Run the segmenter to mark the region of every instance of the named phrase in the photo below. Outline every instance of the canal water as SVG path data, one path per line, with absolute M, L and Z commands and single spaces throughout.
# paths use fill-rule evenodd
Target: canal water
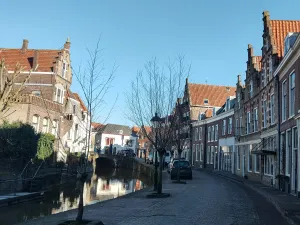
M 19 223 L 36 218 L 74 209 L 78 208 L 80 189 L 80 182 L 73 178 L 69 178 L 64 184 L 52 186 L 49 190 L 44 192 L 44 198 L 40 199 L 41 200 L 27 202 L 0 208 L 0 225 L 10 225 Z M 94 173 L 90 175 L 84 186 L 84 192 L 83 196 L 84 200 L 84 205 L 94 204 L 103 201 L 115 198 L 144 188 L 150 184 L 147 178 L 140 177 L 140 175 L 134 171 L 110 169 L 96 169 Z

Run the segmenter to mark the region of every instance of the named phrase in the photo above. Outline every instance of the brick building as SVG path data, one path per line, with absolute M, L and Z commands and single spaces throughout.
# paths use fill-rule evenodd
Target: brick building
M 235 87 L 219 86 L 215 85 L 199 84 L 189 83 L 187 78 L 186 81 L 183 98 L 179 102 L 177 105 L 180 109 L 182 121 L 182 126 L 180 131 L 184 140 L 182 141 L 186 144 L 183 147 L 183 156 L 191 162 L 194 162 L 195 155 L 195 150 L 192 150 L 191 145 L 192 145 L 192 141 L 190 137 L 194 135 L 191 132 L 191 123 L 196 121 L 204 115 L 207 117 L 211 117 L 214 109 L 216 110 L 217 108 L 222 106 L 226 100 L 227 96 L 235 96 Z
M 0 48 L 0 58 L 5 60 L 6 67 L 8 75 L 14 72 L 17 62 L 21 65 L 23 70 L 14 84 L 15 88 L 19 87 L 28 75 L 30 70 L 33 71 L 29 79 L 25 84 L 21 94 L 21 98 L 20 102 L 11 108 L 11 113 L 5 119 L 12 121 L 19 120 L 31 124 L 37 132 L 51 133 L 56 136 L 55 148 L 58 159 L 65 160 L 65 156 L 68 152 L 66 144 L 62 139 L 70 130 L 74 122 L 74 117 L 70 117 L 67 112 L 69 107 L 74 108 L 69 105 L 72 96 L 67 94 L 69 92 L 72 81 L 72 77 L 70 55 L 70 40 L 66 41 L 62 49 L 55 50 L 47 49 L 30 49 L 28 46 L 28 40 L 23 40 L 22 47 L 18 49 L 4 48 Z
M 263 36 L 262 56 L 254 56 L 252 45 L 248 45 L 248 57 L 245 84 L 243 86 L 240 76 L 238 77 L 237 88 L 237 103 L 235 107 L 235 124 L 237 129 L 236 142 L 236 155 L 237 163 L 236 174 L 242 176 L 246 176 L 250 179 L 258 181 L 271 186 L 278 186 L 279 183 L 276 177 L 283 168 L 282 155 L 284 151 L 280 145 L 279 130 L 283 132 L 289 128 L 293 128 L 296 124 L 294 120 L 286 123 L 285 128 L 279 128 L 280 125 L 281 113 L 284 112 L 286 121 L 288 111 L 281 108 L 282 104 L 280 104 L 281 99 L 287 100 L 288 96 L 287 92 L 288 87 L 284 80 L 279 85 L 278 78 L 274 73 L 284 56 L 284 38 L 291 32 L 299 32 L 300 28 L 300 21 L 271 20 L 269 12 L 265 11 L 263 14 Z M 296 133 L 296 128 L 287 132 L 288 138 L 284 134 L 281 138 L 285 140 L 289 139 L 292 143 L 292 138 Z M 283 150 L 279 151 L 280 147 Z
M 235 146 L 234 139 L 233 118 L 235 101 L 235 96 L 228 96 L 226 102 L 220 107 L 216 107 L 208 111 L 213 113 L 209 113 L 203 114 L 199 119 L 199 121 L 192 123 L 192 128 L 193 138 L 192 136 L 193 161 L 194 167 L 199 168 L 205 168 L 211 170 L 217 169 L 219 170 L 232 171 L 234 162 L 234 150 Z

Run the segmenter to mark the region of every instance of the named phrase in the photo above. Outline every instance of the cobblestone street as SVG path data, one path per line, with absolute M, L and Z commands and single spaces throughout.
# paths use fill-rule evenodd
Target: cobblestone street
M 165 199 L 145 199 L 146 190 L 118 199 L 112 200 L 97 204 L 88 206 L 85 209 L 84 218 L 93 220 L 94 222 L 101 221 L 106 225 L 155 225 L 177 224 L 184 225 L 192 225 L 196 224 L 207 225 L 259 224 L 272 225 L 280 224 L 281 225 L 288 224 L 273 206 L 257 193 L 240 184 L 235 183 L 223 178 L 194 170 L 194 179 L 186 184 L 172 184 L 168 178 L 165 180 L 164 189 L 165 192 L 171 193 L 172 197 Z M 42 224 L 55 225 L 68 219 L 74 219 L 78 211 L 74 210 L 43 218 L 35 221 L 29 221 L 24 224 Z M 164 173 L 165 177 L 168 174 Z

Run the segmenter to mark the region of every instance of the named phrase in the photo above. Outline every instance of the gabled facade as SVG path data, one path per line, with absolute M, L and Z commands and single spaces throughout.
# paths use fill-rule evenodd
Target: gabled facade
M 183 149 L 183 157 L 184 157 L 193 163 L 194 162 L 193 155 L 194 155 L 191 146 L 191 141 L 190 136 L 194 136 L 191 132 L 191 123 L 197 120 L 204 115 L 210 118 L 213 114 L 213 109 L 216 107 L 221 107 L 226 100 L 227 96 L 234 96 L 236 87 L 221 86 L 202 84 L 197 84 L 189 83 L 187 78 L 183 97 L 178 104 L 178 107 L 180 107 L 182 121 L 182 125 L 181 132 L 182 136 L 186 136 L 185 141 L 186 144 Z

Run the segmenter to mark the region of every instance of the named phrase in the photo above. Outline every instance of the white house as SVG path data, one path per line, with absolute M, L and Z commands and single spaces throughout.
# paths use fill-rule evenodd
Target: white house
M 96 141 L 96 149 L 102 153 L 112 145 L 113 151 L 117 152 L 123 149 L 131 149 L 135 152 L 136 152 L 137 146 L 137 136 L 133 133 L 131 128 L 127 126 L 114 124 L 107 124 L 100 129 L 96 135 L 95 139 Z
M 90 118 L 87 109 L 85 105 L 78 94 L 68 91 L 67 100 L 65 111 L 65 118 L 64 123 L 69 123 L 69 129 L 62 137 L 63 146 L 64 152 L 75 153 L 85 153 L 89 144 L 91 148 L 91 138 L 88 141 L 88 134 L 90 127 Z M 89 151 L 93 151 L 92 149 Z

